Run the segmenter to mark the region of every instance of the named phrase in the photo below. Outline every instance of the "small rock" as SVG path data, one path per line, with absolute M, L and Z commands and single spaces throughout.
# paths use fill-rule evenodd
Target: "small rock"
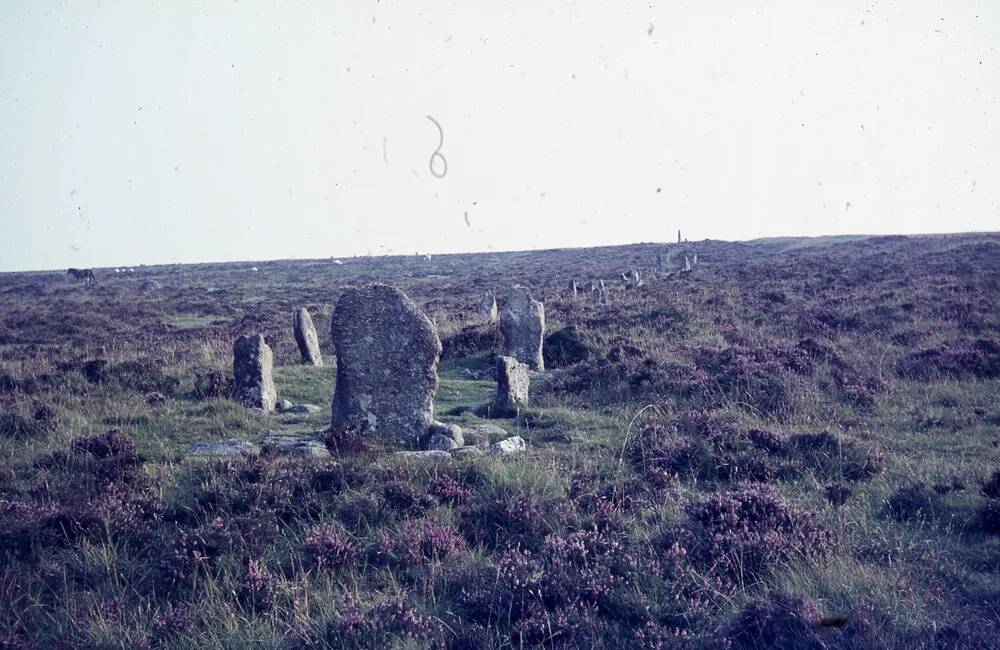
M 392 455 L 398 458 L 422 460 L 425 459 L 450 459 L 451 455 L 447 451 L 435 450 L 427 450 L 423 451 L 398 451 Z
M 501 454 L 506 455 L 519 453 L 525 451 L 527 446 L 525 441 L 519 436 L 514 436 L 495 443 L 490 448 L 490 452 L 494 454 Z
M 244 456 L 257 456 L 260 452 L 260 448 L 255 444 L 247 440 L 238 438 L 232 438 L 223 440 L 211 442 L 201 442 L 192 444 L 188 450 L 188 455 L 199 456 L 216 456 L 221 457 Z
M 508 437 L 509 433 L 500 426 L 492 424 L 481 424 L 465 427 L 465 433 L 475 437 L 479 437 L 484 438 L 484 442 L 493 439 L 498 438 L 502 439 Z
M 439 421 L 433 420 L 428 427 L 428 432 L 429 436 L 439 435 L 453 440 L 459 447 L 464 445 L 463 430 L 459 425 L 444 423 Z
M 287 409 L 287 413 L 306 414 L 311 414 L 319 412 L 323 409 L 320 406 L 312 404 L 299 404 Z
M 432 433 L 429 437 L 426 446 L 428 450 L 434 450 L 449 451 L 461 446 L 452 438 L 438 433 Z
M 483 451 L 477 447 L 469 445 L 455 448 L 451 450 L 451 455 L 457 458 L 479 457 L 483 455 Z
M 273 455 L 312 458 L 330 458 L 330 452 L 322 442 L 313 438 L 307 438 L 283 434 L 269 433 L 261 439 L 260 444 L 262 452 L 269 455 Z
M 285 399 L 281 399 L 276 402 L 275 407 L 278 412 L 285 412 L 289 411 L 293 408 L 294 404 L 289 400 Z

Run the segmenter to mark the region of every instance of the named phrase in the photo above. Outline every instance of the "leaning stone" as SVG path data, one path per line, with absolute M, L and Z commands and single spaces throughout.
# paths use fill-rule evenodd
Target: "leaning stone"
M 340 297 L 331 323 L 331 332 L 337 353 L 337 376 L 332 408 L 331 429 L 338 430 L 349 427 L 368 435 L 377 434 L 407 445 L 416 445 L 424 435 L 433 418 L 433 400 L 438 385 L 437 366 L 442 349 L 434 325 L 401 290 L 385 285 L 375 284 L 362 288 L 350 289 Z
M 240 336 L 236 341 L 233 348 L 234 358 L 235 399 L 248 406 L 270 412 L 275 409 L 276 391 L 272 374 L 273 355 L 270 347 L 266 344 L 261 334 Z
M 497 391 L 496 396 L 490 408 L 490 414 L 494 417 L 509 417 L 527 407 L 530 380 L 528 366 L 509 356 L 499 356 L 497 360 Z
M 279 399 L 275 404 L 275 409 L 279 412 L 286 412 L 291 410 L 295 406 L 290 400 L 284 399 Z
M 455 440 L 447 436 L 438 433 L 434 433 L 429 436 L 426 446 L 427 450 L 436 450 L 449 451 L 460 446 Z
M 217 457 L 250 456 L 258 456 L 261 450 L 257 445 L 247 440 L 238 438 L 233 438 L 218 441 L 193 443 L 188 450 L 188 454 L 194 456 Z
M 531 368 L 538 370 L 544 369 L 542 350 L 545 331 L 544 304 L 532 298 L 530 290 L 522 286 L 513 286 L 508 296 L 500 320 L 500 326 L 504 341 L 504 355 L 514 357 Z
M 330 452 L 322 442 L 313 438 L 307 438 L 283 434 L 269 433 L 260 440 L 261 451 L 267 455 L 296 457 L 309 458 L 330 458 Z
M 498 312 L 496 300 L 493 294 L 487 292 L 483 297 L 480 303 L 479 310 L 479 315 L 482 322 L 486 324 L 490 324 L 495 323 L 498 319 Z
M 319 412 L 323 409 L 320 406 L 312 404 L 300 404 L 291 407 L 285 412 L 297 414 L 311 414 Z
M 525 451 L 527 446 L 525 441 L 519 436 L 514 436 L 492 444 L 489 451 L 494 454 L 501 454 L 506 455 L 518 453 Z
M 451 455 L 457 458 L 479 457 L 483 455 L 483 451 L 477 447 L 469 445 L 471 446 L 463 446 L 451 450 Z
M 317 366 L 322 366 L 323 362 L 317 334 L 311 317 L 307 309 L 303 307 L 293 312 L 293 324 L 294 336 L 300 351 L 301 363 Z
M 451 455 L 448 451 L 434 450 L 426 450 L 422 451 L 403 451 L 395 452 L 392 456 L 403 459 L 426 460 L 428 459 L 432 460 L 451 459 Z

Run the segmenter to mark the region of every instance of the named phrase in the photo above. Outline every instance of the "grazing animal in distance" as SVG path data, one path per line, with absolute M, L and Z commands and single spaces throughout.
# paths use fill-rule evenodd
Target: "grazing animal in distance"
M 88 285 L 92 282 L 96 282 L 96 277 L 92 269 L 81 269 L 71 268 L 67 270 L 67 274 L 72 276 L 78 280 L 83 280 Z

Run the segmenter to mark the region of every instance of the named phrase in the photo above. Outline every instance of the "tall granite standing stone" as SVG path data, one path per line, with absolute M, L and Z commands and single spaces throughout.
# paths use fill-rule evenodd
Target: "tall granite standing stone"
M 578 294 L 578 286 L 576 280 L 570 280 L 568 287 L 569 291 L 569 295 L 571 299 L 575 299 Z
M 498 310 L 496 300 L 492 293 L 486 293 L 483 298 L 480 304 L 479 313 L 481 320 L 486 324 L 492 324 L 498 321 Z
M 527 287 L 515 285 L 509 293 L 500 318 L 500 327 L 504 343 L 504 355 L 513 357 L 535 370 L 544 370 L 544 362 L 542 352 L 545 328 L 544 304 L 532 298 L 530 291 Z
M 317 366 L 322 366 L 323 362 L 317 334 L 310 314 L 306 308 L 301 307 L 293 313 L 293 322 L 294 336 L 300 351 L 302 363 Z
M 433 416 L 433 400 L 438 384 L 437 367 L 442 348 L 434 326 L 424 313 L 399 289 L 381 284 L 348 290 L 339 298 L 332 320 L 331 332 L 337 355 L 337 371 L 331 423 L 333 429 L 354 428 L 370 435 L 377 434 L 408 445 L 415 444 L 425 434 Z
M 272 375 L 273 357 L 271 349 L 260 334 L 240 336 L 235 342 L 233 348 L 234 360 L 233 364 L 235 385 L 234 392 L 236 400 L 250 407 L 270 412 L 275 409 L 276 399 L 276 390 Z
M 497 361 L 497 392 L 496 397 L 490 409 L 490 414 L 496 417 L 510 417 L 527 407 L 530 380 L 527 365 L 510 356 L 498 356 Z

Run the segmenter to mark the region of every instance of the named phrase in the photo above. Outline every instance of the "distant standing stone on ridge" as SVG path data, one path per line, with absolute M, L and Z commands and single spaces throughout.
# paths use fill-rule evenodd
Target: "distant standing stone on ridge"
M 235 341 L 233 349 L 234 359 L 235 399 L 249 407 L 262 409 L 266 412 L 274 411 L 276 403 L 276 391 L 272 374 L 273 357 L 271 349 L 265 342 L 263 336 L 259 334 L 241 336 Z
M 498 313 L 497 304 L 494 295 L 490 293 L 484 295 L 480 305 L 479 313 L 483 323 L 490 324 L 497 322 L 498 318 Z
M 425 434 L 433 419 L 433 400 L 438 385 L 437 366 L 441 351 L 441 345 L 434 326 L 424 313 L 399 289 L 381 284 L 348 290 L 339 298 L 331 324 L 331 333 L 337 354 L 337 372 L 331 423 L 333 430 L 352 427 L 369 434 L 378 434 L 406 444 L 414 444 Z
M 500 318 L 500 327 L 504 342 L 504 355 L 514 357 L 534 370 L 544 370 L 542 349 L 545 332 L 544 304 L 532 298 L 530 290 L 526 287 L 515 285 L 509 293 Z
M 509 356 L 498 356 L 497 361 L 497 394 L 490 410 L 491 415 L 495 417 L 508 417 L 516 415 L 518 411 L 526 408 L 528 403 L 529 382 L 528 366 Z
M 294 336 L 300 351 L 302 363 L 317 366 L 322 366 L 323 362 L 316 330 L 308 310 L 303 307 L 293 312 L 293 320 Z

